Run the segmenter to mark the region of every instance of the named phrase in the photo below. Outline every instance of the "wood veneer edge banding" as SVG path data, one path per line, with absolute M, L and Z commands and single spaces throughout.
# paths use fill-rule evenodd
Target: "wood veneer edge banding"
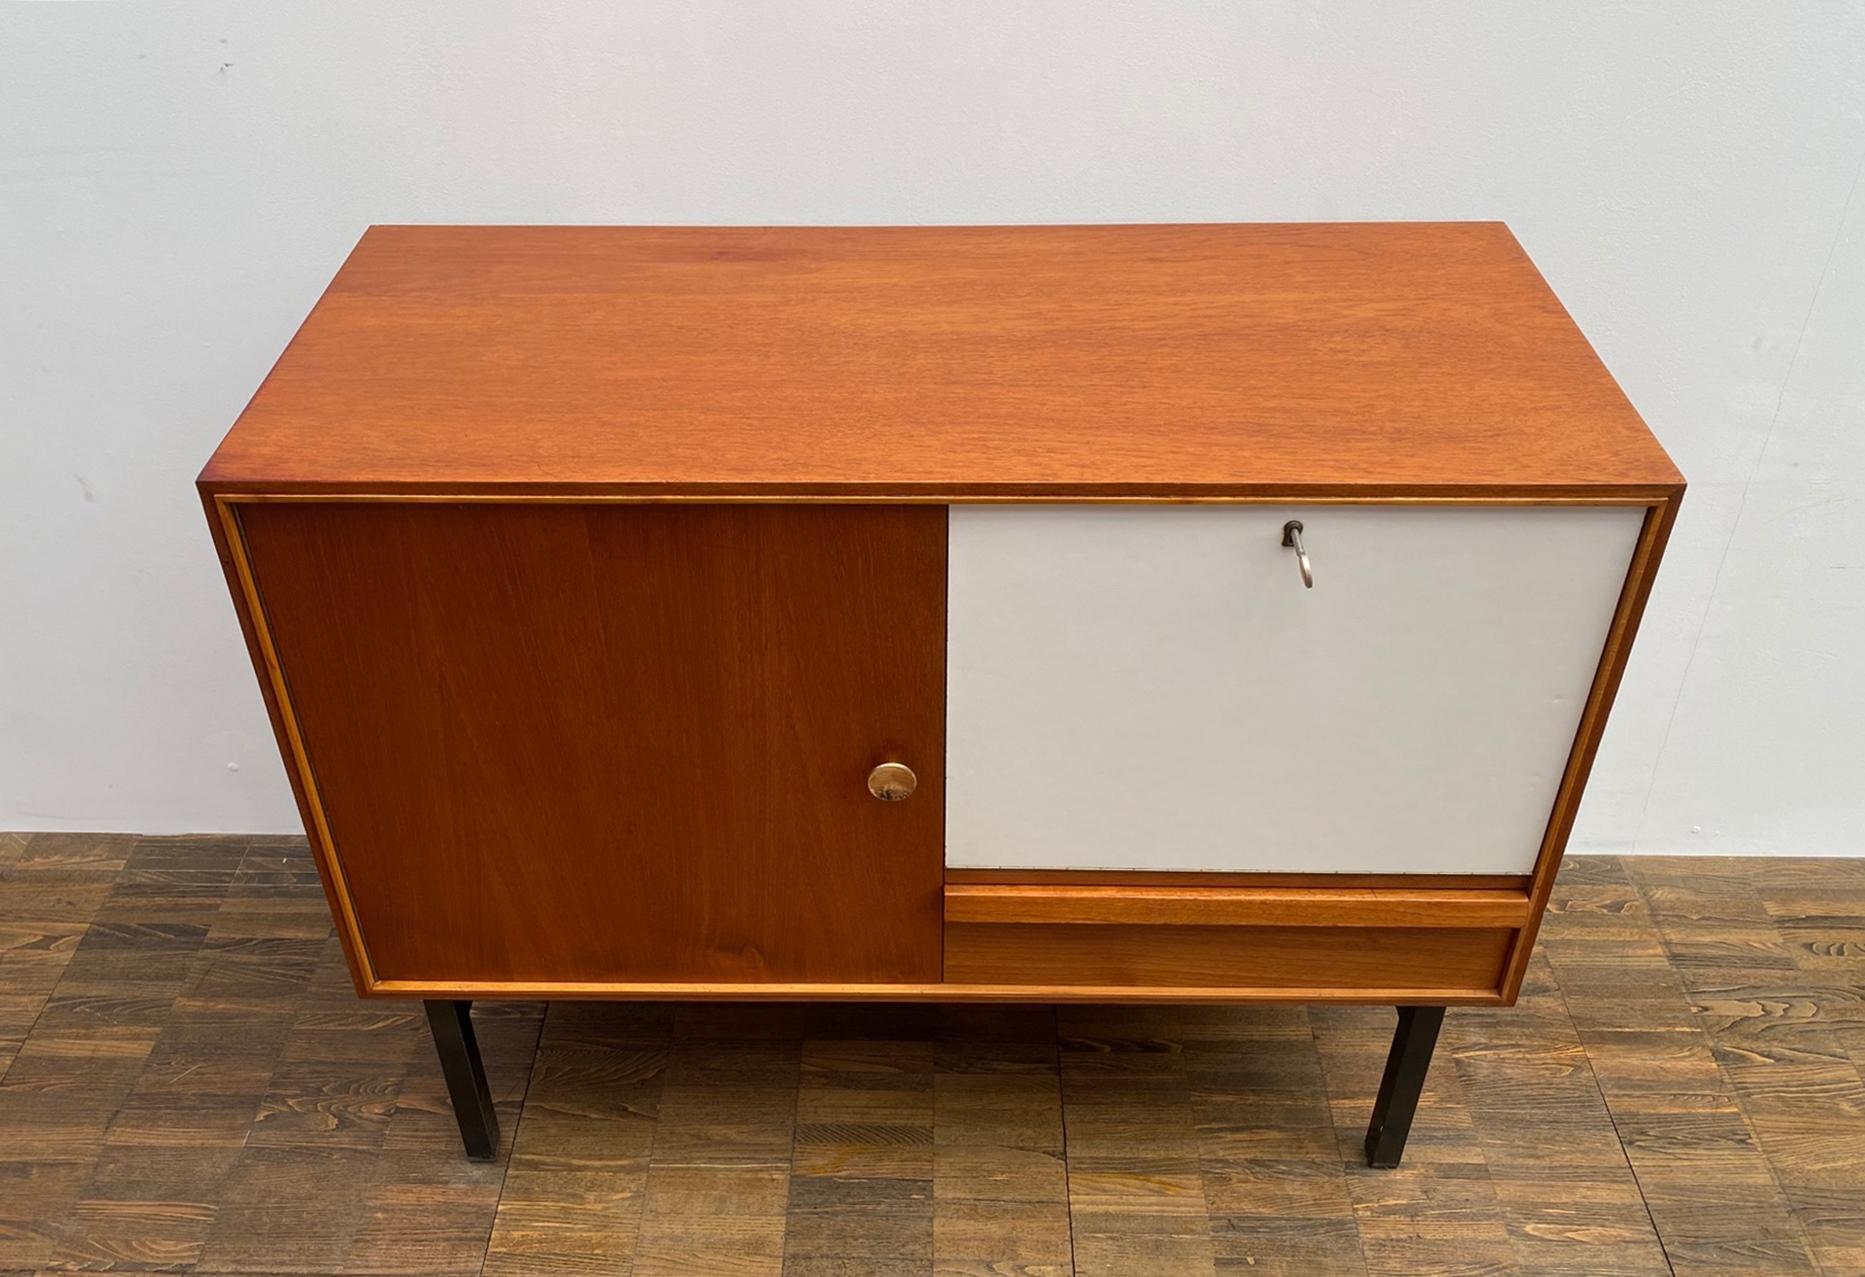
M 1526 925 L 1529 897 L 1525 891 L 1428 890 L 1150 886 L 1043 886 L 947 884 L 944 897 L 946 923 L 994 924 L 1266 926 L 1327 928 L 1378 927 L 1419 927 L 1447 929 L 1519 929 Z
M 1654 490 L 1605 488 L 1543 493 L 1448 490 L 1442 493 L 1312 492 L 1284 489 L 1234 493 L 1174 492 L 1119 494 L 1056 485 L 1002 493 L 970 493 L 960 490 L 928 492 L 887 490 L 823 492 L 762 490 L 577 492 L 545 487 L 536 491 L 510 490 L 521 485 L 501 484 L 501 491 L 457 490 L 266 489 L 218 482 L 208 487 L 216 499 L 243 504 L 314 502 L 612 504 L 710 503 L 715 504 L 1084 504 L 1153 504 L 1511 506 L 1611 506 L 1648 507 L 1664 497 Z
M 1530 889 L 1530 905 L 1527 923 L 1518 933 L 1505 965 L 1501 990 L 1505 1003 L 1512 1005 L 1518 995 L 1572 827 L 1638 627 L 1681 501 L 1682 489 L 1649 507 L 1626 577 L 1552 812 Z
M 1117 869 L 1070 870 L 1058 869 L 948 867 L 945 872 L 946 885 L 1040 886 L 1044 885 L 1169 886 L 1200 886 L 1377 890 L 1484 891 L 1518 891 L 1526 893 L 1533 881 L 1531 874 L 1441 874 L 1371 873 L 1354 871 L 1309 873 L 1257 871 Z
M 943 532 L 940 559 L 943 584 L 940 605 L 941 630 L 939 634 L 940 656 L 938 673 L 940 722 L 939 795 L 942 808 L 939 815 L 940 888 L 943 893 L 948 871 L 946 865 L 948 830 L 950 811 L 946 784 L 949 773 L 950 747 L 950 646 L 951 624 L 950 594 L 951 510 L 947 505 L 942 522 Z M 948 956 L 942 896 L 939 923 L 939 975 L 942 985 L 948 976 Z
M 379 985 L 328 824 L 282 668 L 247 551 L 235 504 L 218 495 L 212 498 L 220 515 L 244 603 L 249 615 L 283 732 L 286 760 L 311 815 L 310 839 L 316 862 L 338 910 L 337 927 L 360 993 L 370 993 Z
M 572 983 L 541 981 L 518 981 L 475 984 L 398 979 L 372 983 L 368 996 L 412 998 L 504 999 L 821 1001 L 943 1001 L 1153 1003 L 1327 1002 L 1378 1005 L 1420 1004 L 1497 1005 L 1505 1001 L 1498 991 L 1473 992 L 1470 988 L 1397 987 L 1372 989 L 1267 986 L 1258 987 L 929 984 L 832 984 Z

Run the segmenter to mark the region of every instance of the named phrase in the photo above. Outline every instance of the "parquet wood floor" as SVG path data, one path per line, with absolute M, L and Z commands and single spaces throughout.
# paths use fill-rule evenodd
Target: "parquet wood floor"
M 1865 861 L 1579 858 L 1564 869 L 1521 1003 L 1511 1010 L 1452 1010 L 1402 1170 L 1368 1171 L 1358 1149 L 1393 1021 L 1385 1008 L 1191 1008 L 511 1004 L 475 1010 L 507 1142 L 497 1164 L 463 1160 L 418 1004 L 355 1000 L 302 840 L 0 834 L 0 1275 L 90 1270 L 297 1274 L 791 1274 L 803 1277 L 1092 1274 L 1763 1273 L 1865 1273 Z

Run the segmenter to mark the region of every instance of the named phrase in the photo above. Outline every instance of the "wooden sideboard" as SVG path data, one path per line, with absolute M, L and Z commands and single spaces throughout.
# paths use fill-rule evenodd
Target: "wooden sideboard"
M 498 1141 L 468 1017 L 469 1000 L 500 997 L 1374 1001 L 1404 1008 L 1368 1146 L 1376 1164 L 1395 1164 L 1445 1005 L 1513 1001 L 1684 482 L 1504 225 L 1460 223 L 952 228 L 375 227 L 364 236 L 202 474 L 199 487 L 359 994 L 425 998 L 470 1153 L 492 1156 Z

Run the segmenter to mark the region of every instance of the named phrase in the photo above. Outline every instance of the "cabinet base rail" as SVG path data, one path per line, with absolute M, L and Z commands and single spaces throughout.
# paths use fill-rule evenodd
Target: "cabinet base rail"
M 1394 1168 L 1400 1163 L 1445 1014 L 1445 1006 L 1399 1006 L 1397 1025 L 1364 1143 L 1369 1167 Z M 424 1006 L 467 1157 L 479 1161 L 496 1160 L 499 1148 L 499 1125 L 470 1016 L 470 1000 L 426 1000 Z

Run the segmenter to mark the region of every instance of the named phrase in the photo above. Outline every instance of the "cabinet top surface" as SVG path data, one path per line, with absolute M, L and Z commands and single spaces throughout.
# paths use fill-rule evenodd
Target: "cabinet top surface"
M 902 497 L 1296 495 L 1653 496 L 1682 487 L 1678 473 L 1507 228 L 1498 222 L 893 228 L 373 227 L 365 234 L 202 474 L 210 491 L 382 491 Z

